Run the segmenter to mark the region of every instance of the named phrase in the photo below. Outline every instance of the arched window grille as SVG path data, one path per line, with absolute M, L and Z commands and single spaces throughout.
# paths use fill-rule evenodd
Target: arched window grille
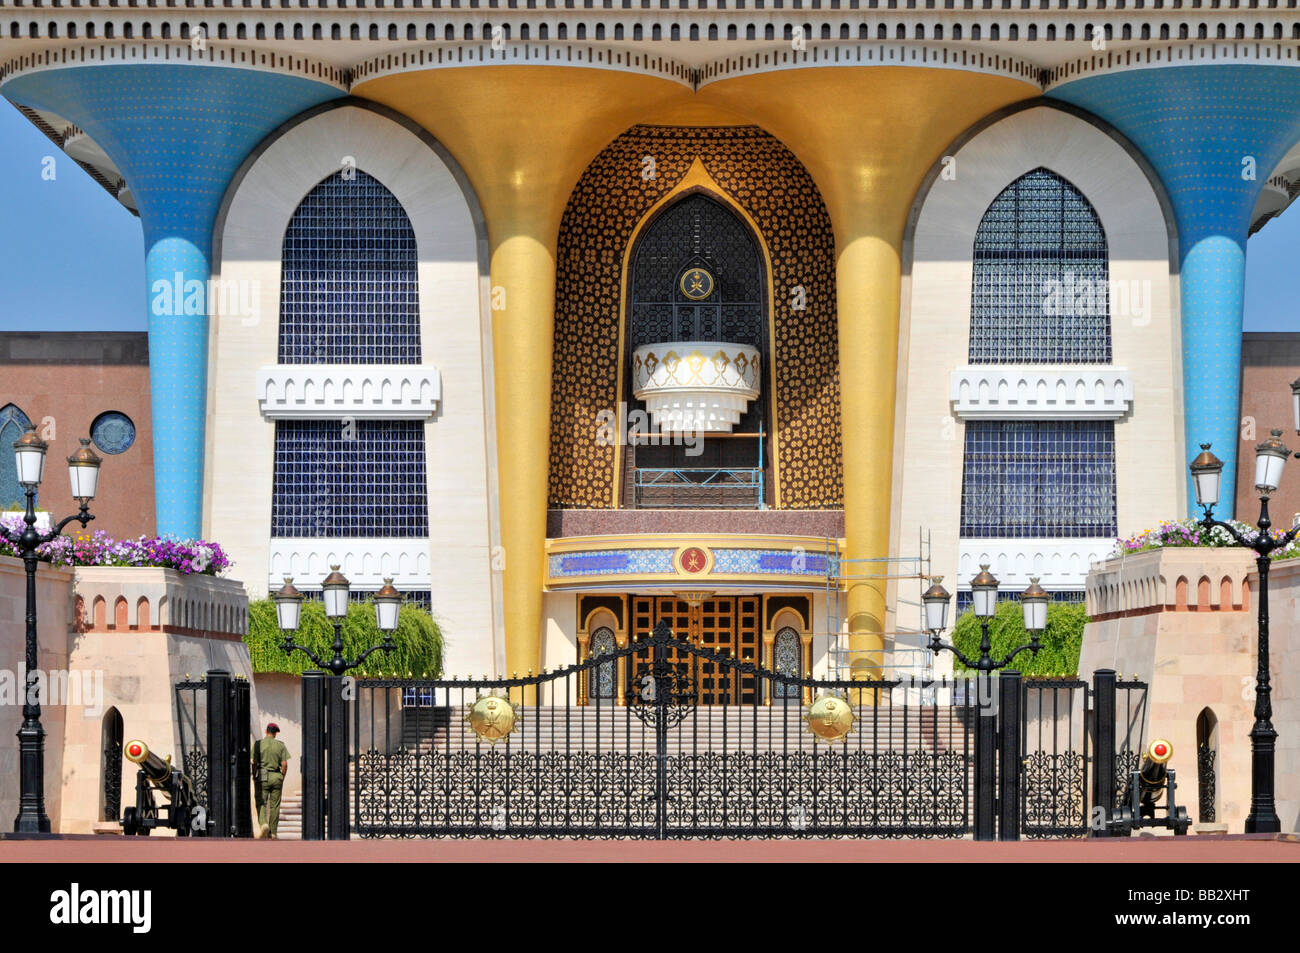
M 13 445 L 31 425 L 31 421 L 23 411 L 11 402 L 0 409 L 0 509 L 25 508 L 25 490 L 18 481 L 16 464 L 12 450 Z
M 591 669 L 589 697 L 606 699 L 615 697 L 616 673 L 616 662 L 610 660 Z M 591 635 L 589 646 L 591 659 L 597 659 L 604 655 L 613 653 L 616 649 L 616 642 L 614 634 L 608 627 L 599 627 Z
M 624 506 L 753 507 L 760 489 L 765 499 L 770 480 L 757 478 L 766 470 L 768 449 L 757 435 L 766 432 L 770 354 L 767 327 L 767 272 L 759 244 L 745 222 L 728 207 L 703 193 L 690 193 L 665 209 L 641 231 L 630 257 L 626 349 L 623 355 L 628 408 L 643 413 L 645 408 L 632 392 L 632 356 L 636 349 L 646 344 L 696 341 L 748 345 L 759 350 L 761 391 L 735 426 L 732 434 L 752 434 L 749 439 L 701 440 L 693 446 L 650 440 L 629 446 L 626 460 L 635 472 L 657 474 L 654 485 L 639 496 L 635 477 L 624 481 Z M 714 278 L 713 289 L 702 298 L 692 299 L 683 284 L 688 272 L 699 267 Z
M 348 167 L 324 179 L 305 196 L 288 224 L 283 241 L 279 339 L 279 362 L 290 364 L 388 364 L 419 363 L 421 359 L 416 239 L 409 219 L 400 202 L 381 182 L 359 169 Z
M 784 627 L 776 633 L 773 649 L 773 668 L 779 674 L 794 677 L 801 677 L 801 640 L 798 632 L 793 627 Z M 773 681 L 775 698 L 798 698 L 800 694 L 800 686 L 779 681 Z
M 1066 180 L 1043 167 L 1027 173 L 1008 186 L 988 207 L 977 230 L 974 245 L 969 359 L 972 364 L 1007 363 L 1110 363 L 1111 353 L 1107 241 L 1098 216 L 1083 194 Z

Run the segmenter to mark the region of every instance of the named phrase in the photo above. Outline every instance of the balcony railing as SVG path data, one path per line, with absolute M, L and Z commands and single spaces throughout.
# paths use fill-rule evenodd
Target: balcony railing
M 763 462 L 763 431 L 752 434 L 729 434 L 724 437 L 757 439 L 757 467 L 635 467 L 634 472 L 634 504 L 636 508 L 739 509 L 765 509 L 765 482 Z

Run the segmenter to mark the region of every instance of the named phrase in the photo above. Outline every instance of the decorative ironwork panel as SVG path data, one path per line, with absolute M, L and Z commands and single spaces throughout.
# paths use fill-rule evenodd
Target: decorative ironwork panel
M 610 698 L 615 697 L 617 663 L 607 662 L 597 666 L 593 674 L 590 693 L 591 697 Z M 617 647 L 613 632 L 607 627 L 600 627 L 592 633 L 590 641 L 590 654 L 593 659 L 597 659 L 604 655 L 613 653 Z
M 1204 742 L 1198 746 L 1198 783 L 1199 805 L 1198 822 L 1204 824 L 1213 823 L 1216 819 L 1216 774 L 1215 767 L 1216 751 Z
M 411 224 L 401 204 L 384 185 L 360 169 L 335 172 L 309 192 L 291 218 L 283 241 L 279 341 L 279 362 L 287 364 L 396 364 L 421 362 L 416 239 Z
M 180 746 L 178 762 L 185 774 L 189 777 L 194 789 L 197 803 L 206 810 L 209 806 L 209 762 L 207 750 L 208 697 L 206 681 L 186 681 L 175 684 L 175 696 Z
M 1115 782 L 1116 796 L 1112 811 L 1129 804 L 1131 797 L 1130 785 L 1133 772 L 1139 769 L 1142 756 L 1145 750 L 1145 736 L 1148 689 L 1147 683 L 1134 680 L 1116 682 L 1116 721 Z
M 792 628 L 786 627 L 778 631 L 775 637 L 773 647 L 773 668 L 777 674 L 798 678 L 801 672 L 802 643 L 798 632 Z M 775 698 L 798 697 L 798 686 L 790 682 L 776 681 L 773 686 Z
M 1063 178 L 1041 167 L 1017 179 L 994 200 L 978 226 L 974 246 L 969 358 L 972 364 L 1075 363 L 1110 363 L 1111 355 L 1107 242 L 1098 216 L 1083 194 Z
M 1089 774 L 1088 687 L 1085 682 L 1072 680 L 1025 680 L 1022 701 L 1022 800 L 1021 833 L 1030 838 L 1086 836 L 1089 829 Z
M 103 821 L 117 821 L 122 817 L 121 802 L 123 749 L 123 739 L 121 735 L 121 720 L 116 723 L 116 732 L 107 739 L 103 752 L 104 775 L 103 782 L 104 804 Z
M 375 537 L 420 537 L 428 535 L 428 493 L 423 420 L 357 420 L 345 427 L 340 421 L 284 420 L 276 421 L 272 511 L 272 536 L 322 538 Z
M 1115 429 L 1112 421 L 995 421 L 975 420 L 966 422 L 962 493 L 961 536 L 971 538 L 998 537 L 1029 538 L 1094 537 L 1114 536 L 1116 529 Z

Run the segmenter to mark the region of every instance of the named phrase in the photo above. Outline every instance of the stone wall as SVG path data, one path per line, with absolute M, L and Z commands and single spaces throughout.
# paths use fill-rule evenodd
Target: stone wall
M 1087 586 L 1089 621 L 1085 629 L 1079 671 L 1087 679 L 1095 669 L 1114 668 L 1124 679 L 1136 675 L 1150 684 L 1146 738 L 1165 737 L 1174 745 L 1171 766 L 1178 772 L 1178 800 L 1200 822 L 1198 798 L 1197 721 L 1204 712 L 1216 727 L 1206 737 L 1215 754 L 1216 822 L 1239 834 L 1250 807 L 1250 747 L 1256 667 L 1258 578 L 1252 553 L 1243 549 L 1177 548 L 1149 551 L 1101 562 L 1089 574 Z M 1280 562 L 1271 567 L 1271 663 L 1275 726 L 1278 731 L 1277 781 L 1278 811 L 1284 831 L 1300 831 L 1300 682 L 1293 667 L 1300 661 L 1300 560 Z
M 179 757 L 180 738 L 173 685 L 219 668 L 251 680 L 252 670 L 242 636 L 247 628 L 247 597 L 241 582 L 156 568 L 108 567 L 53 568 L 41 563 L 37 579 L 40 660 L 50 691 L 41 714 L 46 733 L 45 774 L 46 807 L 55 833 L 88 833 L 104 822 L 105 728 L 117 714 L 122 718 L 123 739 L 140 738 L 161 755 Z M 19 781 L 16 732 L 21 722 L 25 600 L 25 577 L 21 560 L 0 556 L 0 778 L 0 827 L 7 827 L 17 810 Z M 121 805 L 133 804 L 135 770 L 125 763 L 121 775 Z M 262 720 L 254 685 L 250 704 L 254 721 Z

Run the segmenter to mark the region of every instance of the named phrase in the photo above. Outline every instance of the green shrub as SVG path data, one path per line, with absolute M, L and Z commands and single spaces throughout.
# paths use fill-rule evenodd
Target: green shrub
M 416 606 L 403 604 L 393 640 L 397 647 L 391 652 L 376 651 L 359 667 L 350 673 L 358 677 L 398 676 L 437 677 L 442 673 L 443 643 L 439 627 L 428 611 Z M 249 602 L 249 632 L 243 639 L 248 646 L 254 673 L 299 673 L 320 668 L 303 653 L 296 651 L 288 658 L 282 650 L 283 634 L 279 628 L 274 601 L 268 598 Z M 368 600 L 350 602 L 348 615 L 343 624 L 344 658 L 351 660 L 383 639 L 376 622 L 373 601 Z M 298 630 L 293 636 L 294 641 L 311 649 L 325 662 L 331 658 L 334 629 L 320 601 L 304 600 Z
M 1077 674 L 1084 626 L 1087 621 L 1086 607 L 1081 603 L 1054 603 L 1049 603 L 1046 627 L 1040 641 L 1042 646 L 1036 657 L 1028 651 L 1019 654 L 1009 668 L 1017 669 L 1027 676 L 1072 675 Z M 999 660 L 1016 647 L 1030 642 L 1024 627 L 1022 608 L 1018 600 L 1000 602 L 990 625 L 993 659 Z M 978 659 L 981 636 L 980 620 L 969 610 L 958 619 L 951 641 L 970 658 Z M 958 672 L 967 671 L 959 660 L 954 660 L 954 669 Z

